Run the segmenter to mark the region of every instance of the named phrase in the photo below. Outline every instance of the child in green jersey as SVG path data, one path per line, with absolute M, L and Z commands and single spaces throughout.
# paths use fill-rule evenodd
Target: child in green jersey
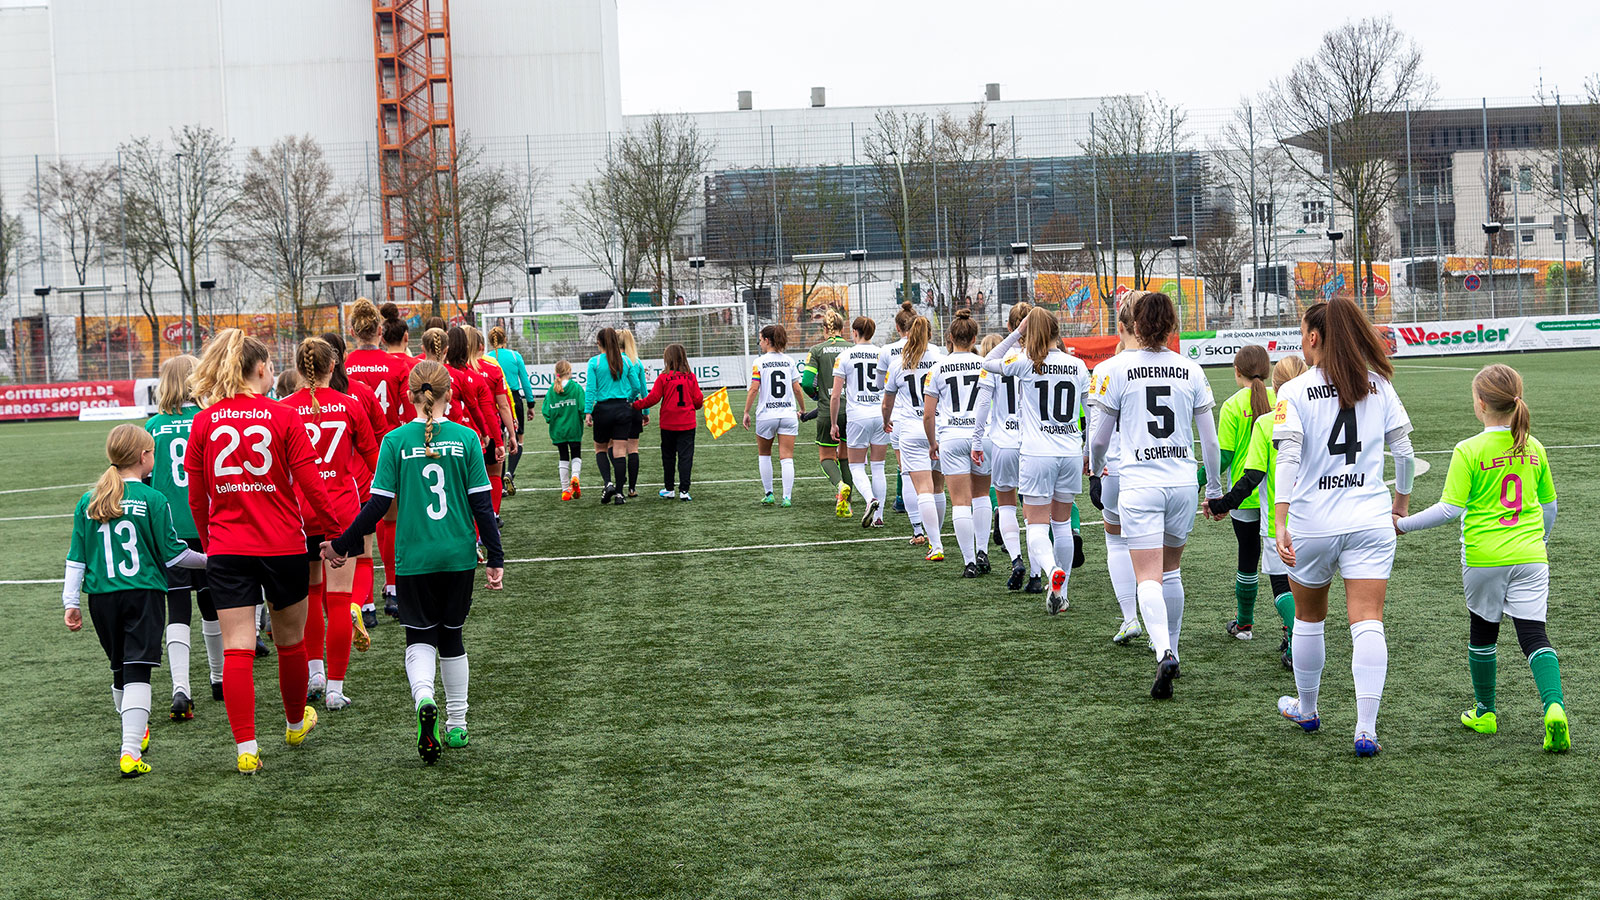
M 1486 429 L 1455 446 L 1440 502 L 1421 513 L 1396 519 L 1396 532 L 1402 534 L 1461 520 L 1464 589 L 1469 615 L 1468 662 L 1476 703 L 1459 717 L 1464 726 L 1485 734 L 1496 734 L 1496 646 L 1502 617 L 1510 616 L 1521 648 L 1527 658 L 1544 708 L 1544 750 L 1564 752 L 1571 746 L 1557 655 L 1546 634 L 1549 571 L 1546 544 L 1556 519 L 1556 495 L 1546 449 L 1529 432 L 1531 419 L 1519 372 L 1497 363 L 1480 370 L 1473 382 L 1474 412 Z
M 114 704 L 123 721 L 119 770 L 124 778 L 137 777 L 151 770 L 141 757 L 149 742 L 148 723 L 152 700 L 150 670 L 159 665 L 167 581 L 163 566 L 204 569 L 207 558 L 184 544 L 175 534 L 172 510 L 161 492 L 140 482 L 155 468 L 155 440 L 139 425 L 123 424 L 111 430 L 105 450 L 111 465 L 77 504 L 66 562 L 63 595 L 65 627 L 74 632 L 82 629 L 81 592 L 87 592 L 91 621 L 112 668 Z
M 584 428 L 583 413 L 585 402 L 584 388 L 572 375 L 572 366 L 568 360 L 562 359 L 555 363 L 552 385 L 542 401 L 541 412 L 547 423 L 550 440 L 557 450 L 559 457 L 558 467 L 563 501 L 579 499 L 581 495 L 580 475 L 582 462 L 581 443 Z
M 1204 512 L 1218 522 L 1241 503 L 1252 497 L 1258 497 L 1262 509 L 1272 510 L 1273 483 L 1276 471 L 1277 450 L 1273 443 L 1274 416 L 1261 416 L 1254 420 L 1241 469 L 1230 492 L 1221 499 L 1208 501 Z M 1276 526 L 1275 517 L 1269 514 L 1261 517 L 1259 532 L 1262 551 L 1260 558 L 1261 568 L 1269 577 L 1275 605 L 1283 625 L 1282 639 L 1278 651 L 1284 669 L 1292 669 L 1289 637 L 1295 606 L 1289 583 L 1288 568 L 1275 550 Z M 1272 375 L 1274 388 L 1279 388 L 1308 370 L 1305 363 L 1298 355 L 1282 358 L 1274 367 Z
M 1235 377 L 1239 390 L 1221 405 L 1218 414 L 1218 436 L 1221 453 L 1221 464 L 1228 475 L 1229 484 L 1238 483 L 1243 473 L 1254 424 L 1270 412 L 1276 401 L 1273 392 L 1265 385 L 1272 365 L 1265 346 L 1250 344 L 1240 348 L 1233 361 Z M 1258 575 L 1262 554 L 1260 535 L 1261 508 L 1258 497 L 1251 492 L 1229 513 L 1237 544 L 1237 568 L 1235 581 L 1236 617 L 1226 626 L 1227 634 L 1241 640 L 1251 640 L 1253 636 L 1253 614 L 1258 592 Z
M 406 630 L 405 666 L 414 701 L 418 752 L 428 764 L 438 759 L 443 747 L 459 748 L 469 745 L 466 721 L 469 667 L 462 632 L 471 604 L 477 560 L 475 547 L 480 538 L 487 556 L 487 588 L 502 589 L 503 553 L 490 498 L 490 485 L 478 438 L 470 428 L 442 418 L 451 395 L 449 373 L 442 364 L 424 360 L 411 370 L 408 388 L 420 418 L 390 431 L 382 441 L 369 499 L 345 533 L 322 545 L 323 557 L 336 567 L 363 548 L 363 539 L 394 506 L 396 583 L 401 622 Z M 446 699 L 446 718 L 442 737 L 434 691 L 435 666 L 442 674 Z
M 177 535 L 198 553 L 201 549 L 199 538 L 188 504 L 188 477 L 183 464 L 193 419 L 199 408 L 188 389 L 187 380 L 199 361 L 191 355 L 179 355 L 162 363 L 155 392 L 157 413 L 143 425 L 154 440 L 155 465 L 146 483 L 167 497 Z M 168 666 L 172 681 L 171 719 L 176 721 L 192 719 L 194 705 L 189 676 L 192 611 L 190 593 L 201 614 L 201 629 L 207 655 L 212 700 L 220 701 L 224 657 L 220 625 L 203 572 L 171 567 L 167 571 L 167 619 L 165 643 Z

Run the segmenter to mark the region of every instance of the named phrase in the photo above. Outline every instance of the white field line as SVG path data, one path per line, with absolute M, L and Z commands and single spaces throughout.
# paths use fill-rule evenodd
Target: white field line
M 10 517 L 0 518 L 0 522 L 39 520 L 68 518 L 72 518 L 73 514 L 52 514 L 50 515 L 39 515 Z
M 1455 371 L 1464 371 L 1475 372 L 1480 370 L 1468 367 L 1436 366 L 1413 364 L 1395 364 L 1393 368 L 1404 369 L 1442 370 Z
M 0 495 L 68 489 L 79 489 L 92 487 L 94 483 L 86 483 L 82 484 L 74 484 L 50 486 L 23 488 L 0 490 Z

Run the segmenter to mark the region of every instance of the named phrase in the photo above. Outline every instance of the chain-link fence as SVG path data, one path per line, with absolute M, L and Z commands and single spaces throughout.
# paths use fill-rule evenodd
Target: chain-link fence
M 462 179 L 491 177 L 501 191 L 493 201 L 462 198 L 463 235 L 444 315 L 466 317 L 474 311 L 736 302 L 745 305 L 750 323 L 784 322 L 809 344 L 825 307 L 875 318 L 885 333 L 897 305 L 907 298 L 942 321 L 963 305 L 996 331 L 1009 305 L 1024 299 L 1056 309 L 1068 335 L 1107 334 L 1117 295 L 1136 288 L 1162 289 L 1181 302 L 1184 331 L 1293 325 L 1305 305 L 1336 294 L 1359 300 L 1378 323 L 1597 312 L 1596 214 L 1600 204 L 1600 100 L 1442 101 L 1352 115 L 1267 107 L 1186 111 L 1145 96 L 1096 101 L 836 111 L 808 122 L 808 110 L 690 116 L 669 123 L 698 153 L 651 156 L 630 142 L 651 120 L 631 118 L 626 132 L 560 136 L 462 138 L 476 153 Z M 131 196 L 152 191 L 150 165 L 134 166 L 128 156 L 0 159 L 3 341 L 0 380 L 30 382 L 149 377 L 162 360 L 221 327 L 244 326 L 287 351 L 299 334 L 342 328 L 341 305 L 363 292 L 382 298 L 384 261 L 406 251 L 383 241 L 375 145 L 322 145 L 327 191 L 300 193 L 300 165 L 278 160 L 279 148 L 229 148 L 202 161 L 174 155 L 171 138 L 142 161 L 170 162 L 178 211 L 217 213 L 204 233 L 172 250 L 151 251 L 148 222 L 129 222 Z M 634 180 L 683 178 L 691 188 L 669 215 L 618 200 Z M 294 258 L 272 252 L 283 235 L 305 241 L 310 230 L 317 253 Z M 404 311 L 417 319 L 433 310 L 413 302 Z

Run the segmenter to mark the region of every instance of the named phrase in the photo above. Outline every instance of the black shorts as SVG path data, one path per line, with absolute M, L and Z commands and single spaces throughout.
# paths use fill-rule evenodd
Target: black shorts
M 312 535 L 308 534 L 306 538 L 306 548 L 305 561 L 308 563 L 316 563 L 321 561 L 321 544 L 326 538 L 320 534 L 316 535 Z
M 847 434 L 845 408 L 842 404 L 836 421 L 839 427 L 840 439 L 835 439 L 832 435 L 832 422 L 829 422 L 827 417 L 820 414 L 820 410 L 828 407 L 824 402 L 820 409 L 817 418 L 817 432 L 816 443 L 821 446 L 828 447 L 835 447 L 839 445 Z
M 204 570 L 179 567 L 164 568 L 169 591 L 190 590 L 200 591 L 206 589 L 207 585 Z M 193 550 L 198 553 L 204 552 L 199 539 L 185 539 L 185 543 Z
M 274 610 L 285 609 L 305 599 L 309 589 L 309 571 L 306 558 L 298 553 L 284 556 L 211 555 L 207 559 L 206 575 L 213 605 L 218 610 L 252 607 L 265 601 Z
M 89 595 L 87 605 L 92 624 L 114 672 L 121 670 L 126 665 L 156 666 L 160 664 L 166 620 L 165 592 L 143 589 Z
M 599 402 L 591 413 L 593 420 L 593 438 L 596 443 L 608 443 L 614 440 L 628 440 L 632 430 L 635 411 L 627 401 L 619 399 L 610 399 Z
M 633 410 L 627 440 L 638 440 L 642 435 L 644 427 L 644 412 L 640 410 Z
M 491 438 L 488 442 L 483 451 L 483 456 L 486 468 L 492 467 L 498 462 L 497 458 L 497 451 L 498 443 L 495 439 Z
M 441 572 L 396 576 L 396 595 L 400 611 L 399 620 L 405 627 L 413 629 L 428 629 L 437 626 L 456 629 L 463 627 L 471 605 L 476 569 L 452 572 Z
M 516 423 L 516 434 L 521 436 L 524 432 L 526 410 L 524 398 L 519 392 L 513 395 L 513 404 Z

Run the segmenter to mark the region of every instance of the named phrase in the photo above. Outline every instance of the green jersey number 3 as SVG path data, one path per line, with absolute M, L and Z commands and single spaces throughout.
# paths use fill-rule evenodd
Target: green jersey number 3
M 437 497 L 438 503 L 437 508 L 430 502 L 426 508 L 427 515 L 432 519 L 437 520 L 443 519 L 447 512 L 447 496 L 445 490 L 445 475 L 442 465 L 435 463 L 431 463 L 423 467 L 422 474 L 429 481 L 428 488 Z

